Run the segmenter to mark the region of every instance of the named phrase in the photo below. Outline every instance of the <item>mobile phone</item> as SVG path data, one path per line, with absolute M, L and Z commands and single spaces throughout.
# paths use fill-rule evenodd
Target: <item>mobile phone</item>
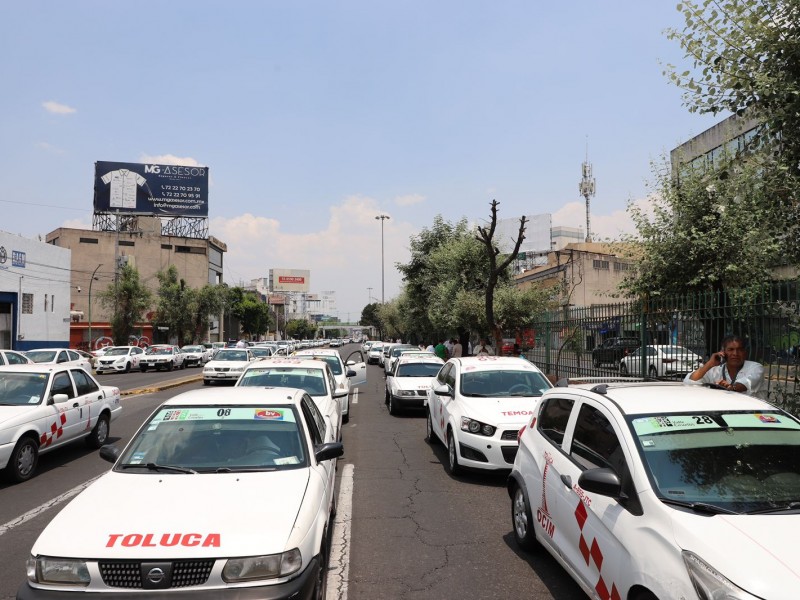
M 720 364 L 724 364 L 726 360 L 726 355 L 723 353 L 717 353 L 717 359 Z

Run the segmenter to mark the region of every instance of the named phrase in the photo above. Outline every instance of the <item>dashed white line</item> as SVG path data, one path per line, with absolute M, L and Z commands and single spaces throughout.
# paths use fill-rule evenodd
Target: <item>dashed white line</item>
M 340 489 L 337 504 L 337 512 L 334 522 L 328 571 L 327 588 L 327 598 L 333 600 L 347 600 L 349 568 L 349 557 L 351 530 L 353 479 L 354 465 L 346 464 L 343 469 L 340 479 Z
M 358 403 L 359 389 L 355 388 L 353 392 L 352 397 L 351 404 L 356 404 Z

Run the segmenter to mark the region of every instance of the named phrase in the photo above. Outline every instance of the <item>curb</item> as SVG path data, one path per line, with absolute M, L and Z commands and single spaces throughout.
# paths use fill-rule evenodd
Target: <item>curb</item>
M 121 396 L 126 396 L 139 395 L 149 393 L 153 393 L 177 387 L 194 382 L 202 381 L 203 377 L 201 374 L 174 380 L 168 381 L 153 387 L 144 387 L 121 391 Z

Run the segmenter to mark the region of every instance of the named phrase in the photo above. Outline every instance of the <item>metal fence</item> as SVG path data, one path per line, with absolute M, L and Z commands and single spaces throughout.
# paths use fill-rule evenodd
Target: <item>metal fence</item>
M 748 359 L 760 362 L 765 368 L 765 382 L 759 395 L 795 414 L 800 414 L 800 388 L 798 374 L 800 367 L 800 303 L 797 281 L 781 282 L 761 292 L 742 291 L 674 297 L 651 297 L 635 301 L 584 307 L 568 307 L 548 313 L 534 325 L 535 345 L 525 350 L 525 355 L 547 373 L 557 377 L 582 377 L 618 374 L 663 379 L 681 379 L 720 347 L 721 340 L 728 334 L 737 334 L 747 341 Z M 611 340 L 620 337 L 637 339 L 639 348 L 615 348 Z

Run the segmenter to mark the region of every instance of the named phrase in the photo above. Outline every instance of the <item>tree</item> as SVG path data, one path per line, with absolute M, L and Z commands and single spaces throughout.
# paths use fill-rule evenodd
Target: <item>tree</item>
M 792 174 L 797 174 L 800 167 L 800 99 L 800 71 L 797 67 L 800 56 L 800 2 L 783 0 L 685 0 L 676 6 L 683 14 L 686 27 L 680 31 L 667 29 L 667 37 L 679 43 L 691 65 L 686 71 L 667 64 L 665 74 L 684 91 L 684 103 L 692 112 L 716 114 L 727 111 L 733 114 L 754 118 L 764 124 L 765 132 L 760 141 L 779 150 L 784 163 Z
M 224 300 L 225 288 L 220 285 L 215 285 L 207 284 L 194 293 L 192 308 L 192 342 L 199 342 L 204 337 L 209 326 L 209 322 L 212 316 L 219 315 L 224 305 Z
M 264 334 L 269 330 L 270 321 L 269 306 L 265 303 L 258 300 L 254 294 L 250 293 L 244 293 L 241 298 L 230 307 L 233 315 L 239 320 L 241 327 L 243 333 L 252 338 L 252 337 Z
M 295 339 L 311 339 L 314 335 L 316 329 L 315 325 L 303 319 L 291 319 L 286 325 L 286 332 L 288 337 Z
M 498 263 L 500 251 L 494 244 L 494 235 L 497 223 L 497 210 L 498 202 L 494 199 L 491 204 L 491 216 L 489 228 L 479 227 L 477 239 L 484 245 L 485 252 L 489 262 L 485 292 L 485 305 L 487 326 L 494 337 L 497 349 L 502 348 L 502 329 L 495 319 L 494 302 L 494 292 L 501 274 L 506 273 L 509 266 L 516 257 L 524 237 L 526 217 L 522 215 L 517 237 L 513 251 Z
M 192 312 L 191 308 L 194 301 L 194 293 L 192 289 L 187 287 L 183 279 L 179 279 L 177 268 L 173 264 L 165 271 L 158 271 L 157 276 L 159 281 L 158 298 L 158 303 L 153 321 L 155 326 L 168 328 L 170 339 L 176 339 L 178 345 L 184 345 L 186 339 L 191 339 L 193 328 Z
M 152 294 L 140 280 L 138 271 L 133 266 L 126 264 L 122 268 L 116 281 L 105 290 L 98 294 L 102 305 L 111 313 L 111 330 L 115 345 L 128 345 L 136 323 L 141 322 L 152 301 Z

